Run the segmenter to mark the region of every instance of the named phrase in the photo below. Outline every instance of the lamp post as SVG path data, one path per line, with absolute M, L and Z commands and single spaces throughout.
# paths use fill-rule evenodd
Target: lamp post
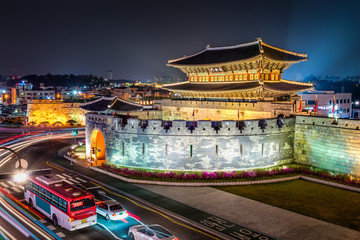
M 7 150 L 13 153 L 17 158 L 17 162 L 14 167 L 19 169 L 19 171 L 14 177 L 16 182 L 24 182 L 26 180 L 27 176 L 27 175 L 24 171 L 27 167 L 28 164 L 26 160 L 24 159 L 20 159 L 20 157 L 15 151 L 11 149 L 6 147 L 0 146 L 0 149 Z

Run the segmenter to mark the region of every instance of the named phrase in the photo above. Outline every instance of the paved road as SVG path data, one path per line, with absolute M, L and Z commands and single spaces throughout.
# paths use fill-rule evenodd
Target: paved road
M 140 221 L 149 224 L 156 223 L 164 226 L 171 231 L 180 239 L 198 240 L 217 239 L 208 236 L 196 230 L 189 228 L 186 224 L 166 218 L 157 212 L 148 209 L 135 202 L 129 201 L 120 194 L 105 188 L 101 188 L 87 179 L 73 172 L 63 171 L 59 169 L 53 168 L 53 173 L 61 177 L 70 182 L 79 182 L 91 189 L 89 191 L 94 194 L 96 199 L 100 200 L 104 200 L 112 198 L 118 201 L 133 214 L 140 217 Z M 75 239 L 79 240 L 86 239 L 100 239 L 113 238 L 107 230 L 100 225 L 102 224 L 109 228 L 118 238 L 127 239 L 127 234 L 128 228 L 138 222 L 130 218 L 127 223 L 122 221 L 114 221 L 108 222 L 99 216 L 98 218 L 100 224 L 94 226 L 72 232 L 67 231 L 59 227 L 52 226 L 51 221 L 45 219 L 41 221 L 59 236 L 65 239 Z M 70 139 L 51 139 L 27 146 L 22 149 L 18 145 L 20 157 L 29 160 L 29 170 L 50 167 L 46 162 L 51 161 L 58 162 L 64 159 L 56 154 L 59 150 L 71 144 L 74 140 Z M 18 186 L 13 186 L 10 180 L 0 182 L 1 186 L 24 202 L 22 188 Z M 14 158 L 1 167 L 1 172 L 13 171 L 13 165 L 16 159 Z M 75 170 L 83 167 L 74 166 Z M 3 155 L 0 159 L 4 157 Z

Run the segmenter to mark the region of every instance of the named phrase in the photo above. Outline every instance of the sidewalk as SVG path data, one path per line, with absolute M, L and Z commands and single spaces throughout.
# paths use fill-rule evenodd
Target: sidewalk
M 161 186 L 142 184 L 130 184 L 114 178 L 83 167 L 77 166 L 76 171 L 103 182 L 135 196 L 141 198 L 166 210 L 190 219 L 190 220 L 226 235 L 235 239 L 267 239 L 256 235 L 256 232 L 261 232 L 278 239 L 295 240 L 300 240 L 307 239 L 311 240 L 326 239 L 360 239 L 360 232 L 295 213 L 225 192 L 209 187 L 177 187 Z M 69 161 L 56 161 L 55 163 L 66 167 L 70 166 Z
M 138 185 L 138 186 L 198 209 L 230 221 L 234 223 L 248 227 L 272 236 L 279 239 L 294 240 L 302 240 L 337 239 L 341 240 L 360 239 L 360 232 L 336 225 L 302 215 L 286 210 L 275 207 L 209 187 L 173 187 L 149 185 Z

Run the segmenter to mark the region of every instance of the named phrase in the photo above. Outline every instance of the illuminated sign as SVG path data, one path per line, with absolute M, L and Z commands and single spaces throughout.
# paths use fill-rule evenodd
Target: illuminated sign
M 78 202 L 72 203 L 72 208 L 76 208 L 77 207 L 83 206 L 83 201 Z

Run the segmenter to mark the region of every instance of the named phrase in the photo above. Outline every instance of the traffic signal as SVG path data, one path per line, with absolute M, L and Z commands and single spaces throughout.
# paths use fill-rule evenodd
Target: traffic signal
M 95 154 L 95 147 L 92 147 L 91 149 L 91 153 L 94 154 Z
M 78 130 L 73 130 L 73 134 L 75 137 L 78 133 Z

